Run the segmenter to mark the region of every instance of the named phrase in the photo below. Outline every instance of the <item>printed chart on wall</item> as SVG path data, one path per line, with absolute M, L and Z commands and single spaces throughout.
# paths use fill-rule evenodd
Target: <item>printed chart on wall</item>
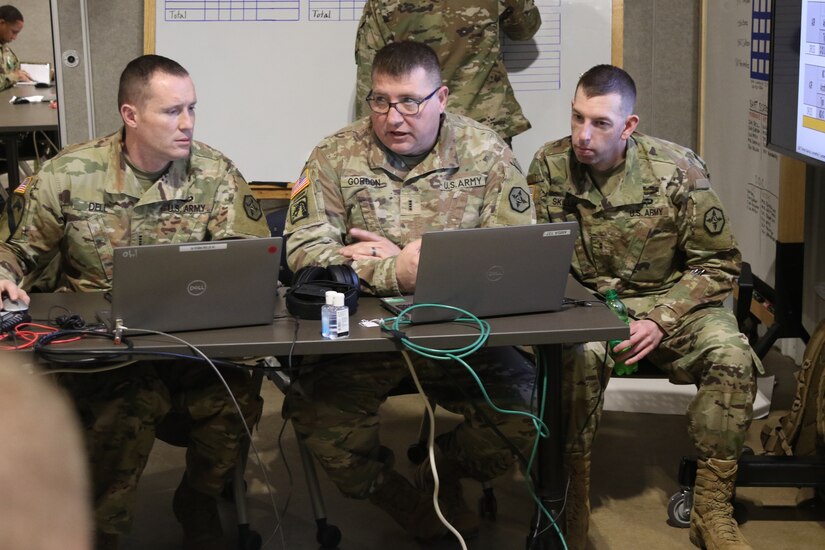
M 797 152 L 813 157 L 825 162 L 825 103 L 825 2 L 804 1 L 802 5 L 802 15 L 801 20 L 804 24 L 801 34 L 799 75 L 801 74 L 798 99 L 798 116 L 796 132 Z
M 745 260 L 751 263 L 754 273 L 769 284 L 774 284 L 775 248 L 779 194 L 779 157 L 765 146 L 767 133 L 770 20 L 771 0 L 708 0 L 707 5 L 707 27 L 704 130 L 704 157 L 708 165 L 713 186 L 722 199 Z
M 297 177 L 310 151 L 322 138 L 351 122 L 354 116 L 355 76 L 354 46 L 357 27 L 366 0 L 157 0 L 155 26 L 156 52 L 176 59 L 191 72 L 199 98 L 196 138 L 211 144 L 232 158 L 249 181 L 291 181 Z M 569 134 L 569 104 L 578 75 L 592 65 L 610 61 L 611 0 L 536 0 L 542 15 L 542 27 L 532 41 L 503 43 L 505 59 L 518 99 L 534 128 L 514 140 L 514 148 L 525 170 L 538 147 L 545 142 Z

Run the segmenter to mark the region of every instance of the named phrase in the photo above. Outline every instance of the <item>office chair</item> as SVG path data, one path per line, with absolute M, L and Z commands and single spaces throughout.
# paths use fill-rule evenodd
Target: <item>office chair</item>
M 736 487 L 810 487 L 825 492 L 825 457 L 791 457 L 756 455 L 752 449 L 745 447 L 739 460 Z M 690 527 L 690 519 L 697 466 L 696 457 L 682 457 L 677 474 L 681 489 L 671 496 L 668 505 L 668 516 L 672 524 L 677 527 L 686 528 Z M 750 265 L 744 261 L 738 284 L 738 297 L 734 310 L 741 332 L 748 336 L 750 343 L 761 360 L 767 353 L 770 347 L 758 346 L 759 338 L 757 332 L 759 321 L 751 312 L 754 283 Z M 734 500 L 734 516 L 740 524 L 745 522 L 745 509 Z
M 262 538 L 260 534 L 250 528 L 246 500 L 246 485 L 244 474 L 249 445 L 247 440 L 242 448 L 241 455 L 233 471 L 231 480 L 227 480 L 223 496 L 234 502 L 236 511 L 238 550 L 260 550 L 262 543 Z M 189 434 L 192 428 L 191 419 L 182 413 L 170 411 L 156 428 L 156 438 L 176 447 L 188 447 L 189 441 Z M 253 391 L 259 394 L 262 383 L 263 375 L 257 372 L 252 377 Z

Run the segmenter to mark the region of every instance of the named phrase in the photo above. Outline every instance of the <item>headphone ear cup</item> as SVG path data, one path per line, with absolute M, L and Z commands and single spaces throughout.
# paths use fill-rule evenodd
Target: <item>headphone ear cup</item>
M 296 273 L 295 273 L 292 286 L 295 287 L 317 280 L 327 278 L 327 269 L 319 266 L 307 266 L 302 268 Z
M 348 285 L 360 290 L 360 281 L 356 272 L 348 265 L 332 265 L 327 268 L 332 281 Z

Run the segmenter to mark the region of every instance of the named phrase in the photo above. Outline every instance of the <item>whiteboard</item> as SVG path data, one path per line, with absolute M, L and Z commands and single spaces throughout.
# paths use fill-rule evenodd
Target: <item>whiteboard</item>
M 295 180 L 312 149 L 320 140 L 354 120 L 355 88 L 355 34 L 365 0 L 155 0 L 155 52 L 178 60 L 192 75 L 198 96 L 196 138 L 222 151 L 234 161 L 248 181 L 283 182 Z M 570 103 L 579 74 L 597 63 L 610 63 L 611 31 L 611 0 L 535 0 L 542 13 L 542 27 L 532 41 L 504 43 L 505 59 L 518 100 L 534 128 L 514 139 L 514 149 L 525 171 L 535 151 L 545 142 L 570 134 Z
M 706 71 L 704 83 L 705 103 L 703 141 L 703 156 L 708 165 L 713 188 L 720 195 L 740 246 L 744 260 L 750 262 L 755 275 L 770 285 L 774 285 L 779 194 L 779 156 L 766 148 L 768 89 L 766 57 L 767 28 L 763 22 L 769 18 L 770 0 L 754 0 L 745 4 L 739 0 L 708 0 L 706 4 Z

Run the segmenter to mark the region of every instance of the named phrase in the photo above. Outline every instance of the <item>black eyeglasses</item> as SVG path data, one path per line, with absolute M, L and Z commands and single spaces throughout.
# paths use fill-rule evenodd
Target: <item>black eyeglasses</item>
M 404 98 L 400 101 L 396 102 L 389 102 L 386 97 L 372 95 L 372 90 L 367 96 L 366 101 L 373 112 L 377 114 L 387 114 L 393 106 L 402 116 L 412 116 L 418 114 L 422 104 L 430 99 L 443 86 L 439 86 L 424 98 L 419 100 L 411 98 Z

